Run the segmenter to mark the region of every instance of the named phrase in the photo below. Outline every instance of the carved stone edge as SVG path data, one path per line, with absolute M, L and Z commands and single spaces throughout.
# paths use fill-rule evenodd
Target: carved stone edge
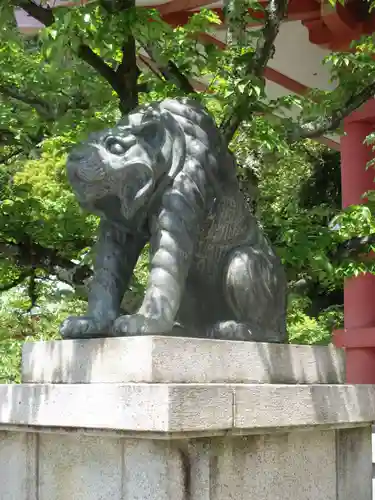
M 28 430 L 83 431 L 111 431 L 124 433 L 133 436 L 148 438 L 154 433 L 165 440 L 177 436 L 235 434 L 249 434 L 290 430 L 294 428 L 315 427 L 342 428 L 356 426 L 375 421 L 375 386 L 325 385 L 205 384 L 100 384 L 80 385 L 21 384 L 0 386 L 0 429 L 13 428 Z
M 345 352 L 332 346 L 310 346 L 302 345 L 258 343 L 177 337 L 156 336 L 140 337 L 93 339 L 83 341 L 73 340 L 29 343 L 24 343 L 22 366 L 22 382 L 27 383 L 231 383 L 332 384 L 345 383 Z

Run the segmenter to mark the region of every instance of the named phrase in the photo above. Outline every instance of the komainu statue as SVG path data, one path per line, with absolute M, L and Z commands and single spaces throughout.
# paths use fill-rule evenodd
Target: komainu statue
M 93 278 L 90 289 L 87 316 L 67 318 L 60 327 L 63 338 L 82 338 L 155 334 L 271 342 L 286 342 L 286 282 L 282 266 L 249 210 L 240 191 L 236 175 L 236 164 L 212 118 L 199 103 L 186 99 L 168 100 L 140 107 L 119 122 L 117 126 L 92 135 L 87 142 L 71 152 L 67 162 L 68 177 L 80 205 L 101 217 Z M 150 244 L 150 274 L 142 304 L 136 314 L 121 316 L 120 305 L 140 253 L 149 240 Z

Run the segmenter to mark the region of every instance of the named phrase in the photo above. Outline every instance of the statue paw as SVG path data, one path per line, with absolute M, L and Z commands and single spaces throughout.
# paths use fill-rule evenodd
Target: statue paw
M 160 321 L 154 318 L 148 318 L 140 314 L 135 314 L 133 315 L 128 315 L 120 316 L 115 322 L 112 329 L 112 333 L 114 336 L 141 335 L 165 334 L 172 328 L 163 321 Z
M 69 317 L 61 324 L 60 329 L 61 336 L 65 339 L 79 339 L 99 337 L 104 337 L 109 336 L 111 327 L 107 325 L 102 324 L 98 321 L 91 317 Z

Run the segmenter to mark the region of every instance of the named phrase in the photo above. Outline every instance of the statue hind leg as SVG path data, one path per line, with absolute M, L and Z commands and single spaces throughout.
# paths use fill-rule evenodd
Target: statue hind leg
M 233 315 L 233 319 L 229 321 L 223 321 L 215 325 L 210 335 L 216 338 L 281 343 L 286 342 L 286 282 L 282 267 L 273 253 L 268 248 L 253 248 L 246 245 L 233 250 L 228 254 L 226 263 L 223 272 L 223 291 L 227 304 Z

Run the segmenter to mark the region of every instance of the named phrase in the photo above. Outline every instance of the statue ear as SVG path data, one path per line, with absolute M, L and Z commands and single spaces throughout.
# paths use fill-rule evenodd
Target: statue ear
M 160 120 L 157 120 L 148 120 L 135 127 L 133 127 L 131 131 L 134 136 L 142 138 L 145 143 L 156 149 L 160 150 L 163 144 L 164 140 L 165 132 Z

